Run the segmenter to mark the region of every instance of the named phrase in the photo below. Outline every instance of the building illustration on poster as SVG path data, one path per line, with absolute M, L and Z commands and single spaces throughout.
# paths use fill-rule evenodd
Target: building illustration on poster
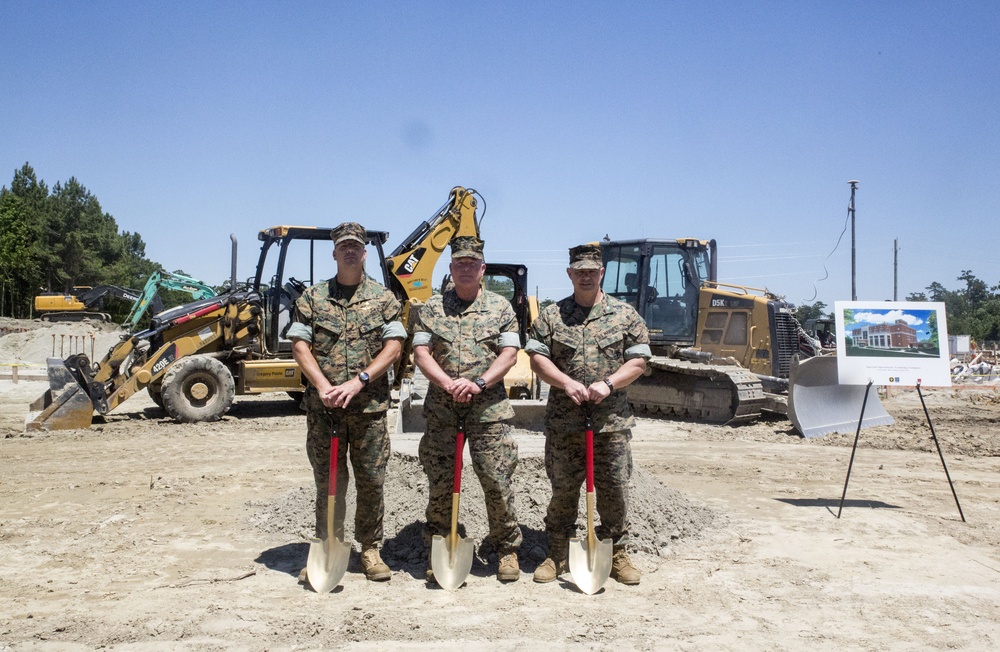
M 865 384 L 909 386 L 950 386 L 951 382 L 948 360 L 948 337 L 944 304 L 936 302 L 835 302 L 835 315 L 838 338 L 838 378 L 840 384 Z

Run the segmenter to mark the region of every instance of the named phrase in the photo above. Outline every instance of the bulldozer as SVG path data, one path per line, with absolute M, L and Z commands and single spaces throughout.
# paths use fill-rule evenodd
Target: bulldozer
M 717 241 L 690 238 L 671 240 L 642 239 L 601 242 L 604 265 L 603 291 L 632 305 L 647 323 L 653 355 L 645 374 L 627 387 L 630 402 L 640 413 L 672 415 L 710 423 L 735 424 L 752 421 L 765 412 L 788 414 L 799 431 L 806 436 L 818 436 L 856 422 L 861 401 L 857 388 L 837 387 L 835 354 L 806 332 L 794 317 L 794 307 L 770 291 L 718 282 Z M 864 422 L 865 427 L 893 422 L 876 398 L 869 400 Z
M 292 342 L 285 338 L 295 300 L 307 286 L 320 281 L 316 268 L 317 243 L 328 253 L 332 227 L 276 226 L 259 231 L 261 246 L 254 277 L 238 283 L 236 237 L 232 239 L 232 271 L 228 292 L 169 309 L 153 316 L 147 329 L 126 335 L 99 361 L 93 363 L 83 354 L 47 360 L 50 388 L 30 405 L 25 430 L 89 428 L 95 414 L 105 415 L 139 391 L 146 390 L 154 402 L 179 422 L 217 421 L 229 410 L 236 395 L 282 392 L 298 397 L 304 390 L 302 374 L 292 356 Z M 367 231 L 368 245 L 385 284 L 404 303 L 404 317 L 420 307 L 420 298 L 431 295 L 430 280 L 434 263 L 452 237 L 471 227 L 477 235 L 475 192 L 458 187 L 452 190 L 447 203 L 387 257 L 383 248 L 389 234 L 384 231 Z M 523 341 L 532 315 L 538 315 L 527 292 L 526 267 L 515 265 L 493 265 L 493 275 L 508 279 L 513 289 L 510 298 L 520 321 Z M 529 371 L 525 380 L 512 373 L 510 391 L 519 396 L 538 394 L 541 385 Z

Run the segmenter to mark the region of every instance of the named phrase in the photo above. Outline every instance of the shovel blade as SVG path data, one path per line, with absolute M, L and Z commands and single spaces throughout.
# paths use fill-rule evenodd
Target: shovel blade
M 311 540 L 307 561 L 307 580 L 316 593 L 321 594 L 329 593 L 338 585 L 346 572 L 350 556 L 351 547 L 349 543 L 340 541 L 332 537 L 325 539 L 315 539 Z
M 454 552 L 449 544 L 449 539 L 435 534 L 432 539 L 431 556 L 431 567 L 433 571 L 435 582 L 444 589 L 451 591 L 458 589 L 466 580 L 471 570 L 474 551 L 474 542 L 472 538 L 457 539 Z
M 591 550 L 587 544 L 587 539 L 574 538 L 569 541 L 569 567 L 572 579 L 579 589 L 590 596 L 600 590 L 609 578 L 612 564 L 612 543 L 611 539 L 595 540 L 595 547 Z

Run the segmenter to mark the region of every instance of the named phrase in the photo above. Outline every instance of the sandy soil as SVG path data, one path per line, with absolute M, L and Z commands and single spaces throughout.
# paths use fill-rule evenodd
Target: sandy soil
M 387 493 L 386 554 L 394 573 L 390 583 L 367 583 L 355 556 L 340 588 L 320 596 L 295 581 L 308 551 L 312 486 L 304 449 L 304 414 L 283 397 L 241 397 L 222 422 L 184 426 L 172 422 L 142 394 L 90 429 L 22 435 L 27 404 L 46 389 L 42 382 L 0 380 L 0 650 L 272 650 L 575 649 L 604 650 L 997 649 L 1000 644 L 1000 464 L 999 405 L 993 392 L 926 391 L 925 396 L 966 521 L 962 521 L 915 391 L 897 391 L 883 402 L 898 424 L 862 431 L 841 519 L 837 515 L 854 439 L 853 433 L 803 441 L 784 420 L 766 420 L 737 428 L 643 419 L 635 432 L 634 529 L 642 584 L 629 588 L 611 581 L 595 596 L 584 595 L 568 580 L 540 586 L 529 579 L 541 553 L 541 517 L 547 497 L 540 464 L 541 436 L 520 432 L 519 507 L 525 530 L 521 582 L 499 584 L 490 552 L 483 550 L 466 585 L 452 593 L 422 581 L 422 551 L 416 546 L 426 487 L 413 458 L 416 437 L 397 437 Z M 461 509 L 470 536 L 481 537 L 485 528 L 470 467 Z

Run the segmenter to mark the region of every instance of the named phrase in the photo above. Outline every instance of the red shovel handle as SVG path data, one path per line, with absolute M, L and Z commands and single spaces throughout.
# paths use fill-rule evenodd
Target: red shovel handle
M 454 467 L 453 493 L 460 493 L 461 487 L 461 479 L 463 464 L 463 454 L 465 439 L 464 427 L 459 427 L 456 434 L 455 462 Z
M 586 432 L 586 487 L 588 493 L 594 493 L 594 461 L 593 457 L 594 449 L 593 439 L 594 435 L 593 428 L 588 417 Z

